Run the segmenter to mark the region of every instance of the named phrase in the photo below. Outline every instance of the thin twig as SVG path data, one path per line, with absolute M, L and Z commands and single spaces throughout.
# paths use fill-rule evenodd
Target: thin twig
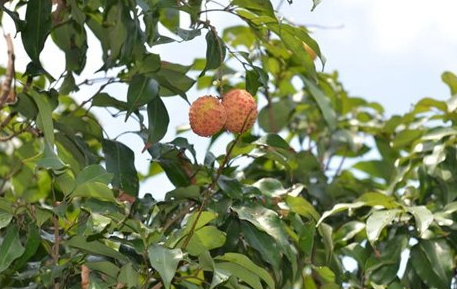
M 239 133 L 229 148 L 223 160 L 216 173 L 216 175 L 209 187 L 203 191 L 204 198 L 198 210 L 197 215 L 185 240 L 184 240 L 182 248 L 185 250 L 189 242 L 193 235 L 198 222 L 207 203 L 212 195 L 212 191 L 213 191 L 221 175 L 223 170 L 230 160 L 230 156 L 234 148 L 240 139 L 242 134 L 243 133 Z M 252 108 L 247 115 L 244 121 L 241 131 L 243 131 L 247 124 L 249 117 L 253 111 Z
M 192 207 L 195 203 L 191 201 L 182 211 L 177 214 L 166 223 L 163 227 L 163 232 L 166 232 L 174 223 L 182 218 L 190 212 Z
M 1 90 L 2 92 L 0 96 L 0 110 L 4 105 L 6 103 L 14 103 L 16 100 L 13 90 L 13 95 L 14 96 L 10 97 L 11 89 L 14 77 L 15 71 L 14 65 L 15 59 L 14 48 L 11 36 L 12 35 L 8 34 L 4 35 L 7 45 L 8 62 L 7 64 L 4 82 L 2 83 Z

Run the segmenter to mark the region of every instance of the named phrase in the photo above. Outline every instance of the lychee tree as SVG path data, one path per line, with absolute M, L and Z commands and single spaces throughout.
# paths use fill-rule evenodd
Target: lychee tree
M 281 5 L 298 5 L 281 1 L 276 9 L 269 0 L 198 1 L 144 0 L 2 0 L 0 16 L 15 23 L 14 35 L 6 35 L 3 44 L 7 47 L 6 66 L 1 68 L 0 119 L 0 288 L 8 288 L 322 288 L 455 288 L 457 236 L 456 218 L 457 206 L 457 76 L 447 71 L 441 77 L 450 88 L 451 96 L 447 102 L 425 97 L 403 115 L 385 116 L 382 105 L 349 95 L 334 72 L 317 72 L 315 62 L 325 63 L 322 53 L 306 27 L 278 17 Z M 201 96 L 211 94 L 211 100 L 181 113 L 201 122 L 206 109 L 219 128 L 200 134 L 211 137 L 208 151 L 189 142 L 190 128 L 178 131 L 175 139 L 165 139 L 171 117 L 163 100 L 168 97 L 191 104 Z M 152 52 L 158 46 L 181 45 L 184 52 L 189 42 L 202 38 L 206 43 L 206 58 L 191 60 L 192 65 L 179 64 Z M 135 122 L 134 132 L 141 144 L 132 148 L 105 133 L 112 120 L 100 119 L 95 112 L 99 107 L 110 111 L 109 117 Z M 93 34 L 102 49 L 102 78 L 80 79 L 90 52 L 89 35 Z M 65 69 L 60 76 L 50 74 L 40 60 L 46 42 L 53 42 L 64 54 Z M 158 174 L 165 174 L 175 188 L 161 198 L 152 194 L 139 194 L 141 185 Z M 149 173 L 139 173 L 134 163 L 135 154 L 151 160 Z M 213 26 L 212 13 L 232 19 L 235 26 L 225 28 Z M 114 97 L 106 89 L 115 84 L 129 87 L 124 97 Z M 98 84 L 92 94 L 77 100 L 74 92 Z M 27 55 L 16 55 L 12 37 L 19 39 Z M 14 59 L 29 57 L 28 66 L 19 67 Z M 225 153 L 215 154 L 214 145 L 226 145 Z M 206 154 L 203 161 L 197 157 L 197 152 Z

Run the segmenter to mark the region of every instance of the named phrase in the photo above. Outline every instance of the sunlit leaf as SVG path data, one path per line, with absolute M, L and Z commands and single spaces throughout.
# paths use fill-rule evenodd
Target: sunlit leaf
M 387 225 L 391 224 L 400 212 L 400 210 L 392 209 L 394 210 L 388 210 L 376 211 L 371 214 L 367 220 L 366 225 L 367 236 L 369 241 L 373 243 L 377 241 L 381 232 Z

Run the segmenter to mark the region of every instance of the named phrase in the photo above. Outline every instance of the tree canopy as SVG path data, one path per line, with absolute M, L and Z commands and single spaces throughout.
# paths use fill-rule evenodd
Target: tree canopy
M 2 1 L 0 12 L 1 19 L 9 18 L 15 22 L 16 35 L 5 35 L 9 63 L 0 69 L 2 85 L 0 96 L 0 288 L 177 288 L 226 288 L 230 289 L 295 288 L 415 288 L 452 288 L 456 285 L 457 213 L 457 76 L 445 71 L 441 79 L 451 90 L 446 102 L 424 97 L 403 115 L 386 116 L 382 105 L 348 94 L 336 73 L 316 70 L 316 62 L 323 68 L 326 60 L 307 27 L 292 22 L 280 16 L 269 0 L 235 0 L 227 1 L 193 0 L 24 0 Z M 187 128 L 178 130 L 176 139 L 164 141 L 172 115 L 168 113 L 163 98 L 181 98 L 190 103 L 198 97 L 187 92 L 194 88 L 220 96 L 234 88 L 247 89 L 261 104 L 255 129 L 241 134 L 231 134 L 224 153 L 217 156 L 210 146 L 201 162 L 195 152 L 205 150 L 186 139 Z M 109 109 L 112 118 L 131 119 L 136 125 L 131 132 L 141 138 L 144 157 L 150 159 L 150 168 L 147 174 L 137 172 L 134 151 L 116 138 L 110 138 L 94 111 L 96 107 Z M 154 47 L 175 44 L 182 45 L 203 38 L 207 45 L 205 59 L 193 59 L 190 66 L 175 62 L 152 52 Z M 98 70 L 113 76 L 83 80 L 78 77 L 86 67 L 89 32 L 95 36 L 102 50 L 103 66 Z M 64 54 L 65 69 L 59 76 L 51 75 L 41 63 L 40 56 L 47 41 L 52 41 Z M 140 185 L 158 174 L 165 174 L 175 188 L 162 199 L 150 194 L 139 195 Z M 16 71 L 13 37 L 20 38 L 30 63 L 21 71 Z M 235 26 L 224 28 L 213 26 L 213 12 L 237 19 Z M 101 83 L 91 96 L 76 100 L 73 93 L 96 82 Z M 109 94 L 106 87 L 120 83 L 129 88 L 122 99 Z M 212 144 L 228 132 L 221 132 L 210 138 Z M 320 1 L 315 0 L 310 5 L 314 10 Z M 298 5 L 289 0 L 282 5 Z

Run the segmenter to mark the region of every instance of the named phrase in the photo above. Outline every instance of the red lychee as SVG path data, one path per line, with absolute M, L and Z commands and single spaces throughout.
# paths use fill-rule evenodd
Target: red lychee
M 199 97 L 196 101 L 195 100 L 192 104 L 189 111 L 189 120 L 191 128 L 193 132 L 200 136 L 207 137 L 211 136 L 220 131 L 224 127 L 226 120 L 226 113 L 224 108 L 218 98 L 208 95 Z
M 225 128 L 229 131 L 235 133 L 241 133 L 246 131 L 250 129 L 253 125 L 256 119 L 258 113 L 257 109 L 257 105 L 254 98 L 250 93 L 245 90 L 241 89 L 233 89 L 224 95 L 222 103 L 226 111 L 227 116 L 227 120 L 225 124 Z

